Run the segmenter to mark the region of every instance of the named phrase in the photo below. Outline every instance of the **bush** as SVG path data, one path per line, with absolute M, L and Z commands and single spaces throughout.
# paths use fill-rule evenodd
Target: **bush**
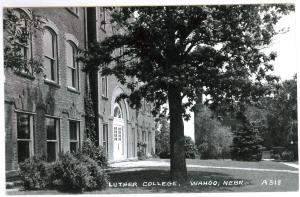
M 282 159 L 288 161 L 293 161 L 294 157 L 294 153 L 291 151 L 283 151 L 282 154 Z
M 195 159 L 198 153 L 198 150 L 194 142 L 191 138 L 192 137 L 185 136 L 185 156 L 186 158 Z
M 276 160 L 281 160 L 281 158 L 280 154 L 274 154 L 273 153 L 272 158 Z
M 159 157 L 162 159 L 169 159 L 170 157 L 170 151 L 162 151 L 159 153 Z
M 54 164 L 53 169 L 53 175 L 52 179 L 54 180 L 54 184 L 64 190 L 70 190 L 81 191 L 86 190 L 101 189 L 105 187 L 107 183 L 107 176 L 97 163 L 97 162 L 87 156 L 82 154 L 78 154 L 75 156 L 69 153 L 59 155 L 60 159 Z
M 33 158 L 27 159 L 23 162 L 19 164 L 20 171 L 19 172 L 20 178 L 22 182 L 23 186 L 25 190 L 32 190 L 43 189 L 50 185 L 51 181 L 51 179 L 49 178 L 52 171 L 51 169 L 51 165 L 49 164 L 43 159 L 39 157 L 34 156 Z
M 139 160 L 145 160 L 146 158 L 146 147 L 147 145 L 143 142 L 138 142 L 137 145 L 138 149 L 137 151 L 137 155 Z
M 90 139 L 87 139 L 87 140 L 83 142 L 81 153 L 87 156 L 96 161 L 99 166 L 103 168 L 108 166 L 107 159 L 102 146 L 97 147 Z

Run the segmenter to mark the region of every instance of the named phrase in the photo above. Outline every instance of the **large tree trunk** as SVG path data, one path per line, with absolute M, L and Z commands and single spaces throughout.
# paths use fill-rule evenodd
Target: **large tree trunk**
M 182 100 L 181 95 L 179 89 L 173 86 L 169 88 L 168 93 L 169 106 L 170 122 L 170 143 L 171 159 L 170 163 L 171 169 L 171 176 L 172 180 L 180 182 L 183 182 L 187 180 L 187 170 L 185 156 L 185 151 L 184 144 L 185 146 L 184 132 L 184 128 L 182 116 Z

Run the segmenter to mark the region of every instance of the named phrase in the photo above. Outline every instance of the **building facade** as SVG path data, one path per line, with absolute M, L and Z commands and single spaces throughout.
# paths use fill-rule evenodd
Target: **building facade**
M 96 80 L 98 84 L 96 88 L 98 99 L 97 108 L 99 117 L 98 121 L 99 135 L 99 142 L 107 152 L 107 156 L 110 161 L 112 161 L 137 158 L 139 150 L 148 156 L 154 154 L 155 148 L 155 124 L 154 119 L 151 113 L 151 104 L 147 103 L 143 100 L 141 109 L 137 110 L 130 108 L 127 99 L 117 100 L 118 97 L 123 94 L 130 94 L 129 90 L 118 82 L 115 76 L 101 76 L 100 72 L 98 72 Z M 90 17 L 95 17 L 96 23 L 92 23 L 96 26 L 91 28 L 94 33 L 95 38 L 98 42 L 101 41 L 106 37 L 122 31 L 110 23 L 110 13 L 109 9 L 98 7 L 89 12 L 92 13 Z M 122 47 L 114 53 L 122 54 Z M 110 67 L 114 65 L 106 65 Z M 90 21 L 94 21 L 91 18 Z
M 85 137 L 85 115 L 84 100 L 90 77 L 82 71 L 82 64 L 76 60 L 78 49 L 85 49 L 90 38 L 89 28 L 96 29 L 96 35 L 98 42 L 112 32 L 102 32 L 97 27 L 99 22 L 96 18 L 90 21 L 88 17 L 89 8 L 19 8 L 14 10 L 16 16 L 32 17 L 37 14 L 43 18 L 42 31 L 31 32 L 28 44 L 21 46 L 22 55 L 28 58 L 35 57 L 42 57 L 43 73 L 35 75 L 25 72 L 13 70 L 9 68 L 5 69 L 5 142 L 6 172 L 18 170 L 18 163 L 34 155 L 43 156 L 50 162 L 55 161 L 60 152 L 71 152 L 79 150 Z M 142 142 L 147 145 L 142 147 L 142 151 L 148 155 L 154 154 L 154 120 L 149 111 L 151 106 L 145 103 L 143 109 L 138 111 L 130 108 L 126 100 L 117 101 L 117 97 L 123 93 L 128 93 L 128 90 L 118 83 L 114 76 L 102 77 L 100 73 L 96 73 L 97 82 L 91 90 L 93 95 L 97 95 L 97 133 L 99 144 L 103 146 L 110 161 L 137 158 L 138 142 Z M 101 9 L 95 8 L 98 14 Z

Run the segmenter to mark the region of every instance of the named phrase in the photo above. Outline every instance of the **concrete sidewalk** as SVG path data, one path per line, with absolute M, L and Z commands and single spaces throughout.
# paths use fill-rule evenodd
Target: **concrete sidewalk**
M 281 163 L 291 167 L 299 169 L 299 165 L 292 163 L 281 162 Z
M 169 161 L 161 160 L 157 160 L 153 161 L 153 160 L 148 161 L 142 160 L 144 161 L 132 161 L 116 163 L 111 164 L 110 167 L 115 170 L 124 171 L 128 171 L 141 170 L 148 167 L 169 167 L 170 165 Z M 268 169 L 241 167 L 231 167 L 217 166 L 203 165 L 187 164 L 188 169 L 189 168 L 194 168 L 213 169 L 223 169 L 234 170 L 253 171 L 260 171 L 279 172 L 291 173 L 295 174 L 298 173 L 298 170 L 288 170 L 272 169 Z

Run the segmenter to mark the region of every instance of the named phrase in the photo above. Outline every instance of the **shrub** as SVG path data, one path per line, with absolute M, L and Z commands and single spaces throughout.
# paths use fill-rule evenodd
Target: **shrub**
M 51 165 L 49 164 L 43 159 L 39 157 L 34 156 L 33 158 L 27 159 L 23 162 L 19 164 L 20 171 L 19 172 L 20 178 L 22 182 L 23 186 L 25 190 L 30 190 L 43 189 L 47 187 L 51 182 L 50 175 L 52 171 L 51 169 Z
M 198 150 L 194 142 L 191 138 L 192 137 L 185 136 L 185 156 L 186 158 L 195 159 L 198 153 Z
M 146 158 L 146 147 L 147 145 L 143 142 L 138 142 L 137 145 L 138 149 L 137 151 L 137 155 L 139 160 L 145 160 Z
M 106 173 L 104 171 L 98 164 L 97 162 L 85 155 L 83 155 L 79 154 L 75 157 L 86 166 L 89 172 L 92 179 L 89 185 L 88 184 L 86 190 L 103 189 L 105 188 L 108 183 L 108 177 Z
M 283 151 L 282 154 L 282 159 L 288 161 L 293 161 L 294 157 L 294 153 L 291 151 Z
M 281 158 L 280 154 L 274 154 L 273 153 L 272 158 L 276 160 L 281 160 Z
M 83 154 L 78 154 L 75 156 L 69 153 L 59 155 L 60 159 L 54 164 L 53 169 L 53 176 L 52 178 L 57 186 L 64 190 L 71 190 L 80 191 L 87 190 L 100 189 L 104 188 L 107 182 L 107 176 L 101 168 L 97 163 L 97 162 L 87 156 Z
M 170 158 L 170 151 L 169 150 L 167 151 L 162 151 L 159 153 L 159 157 L 163 159 L 167 159 Z
M 98 165 L 103 168 L 103 167 L 107 167 L 107 159 L 104 152 L 103 147 L 99 146 L 98 148 L 90 139 L 87 139 L 87 140 L 83 142 L 81 153 L 88 156 L 89 157 L 97 162 Z

